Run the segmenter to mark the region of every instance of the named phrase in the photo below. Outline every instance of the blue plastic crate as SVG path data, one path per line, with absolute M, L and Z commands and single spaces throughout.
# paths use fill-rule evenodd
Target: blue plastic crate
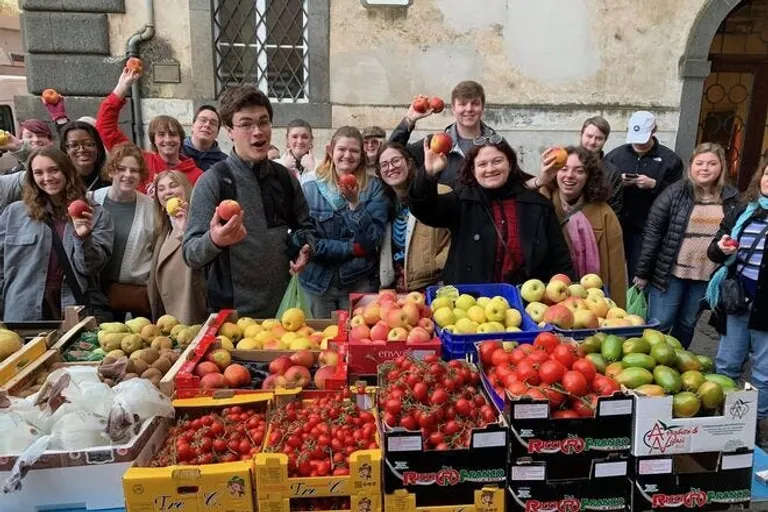
M 517 332 L 484 333 L 472 334 L 454 334 L 438 328 L 438 332 L 443 348 L 443 358 L 447 360 L 456 359 L 463 359 L 469 353 L 474 357 L 475 349 L 474 342 L 490 340 L 515 341 L 522 343 L 531 343 L 542 330 L 551 331 L 552 327 L 548 326 L 543 329 L 536 324 L 524 310 L 521 297 L 515 286 L 507 284 L 461 284 L 452 286 L 458 289 L 460 294 L 468 294 L 477 297 L 486 296 L 490 297 L 501 296 L 505 298 L 512 307 L 520 311 L 522 318 L 521 331 Z M 438 286 L 429 286 L 426 291 L 427 304 L 431 305 L 436 296 Z

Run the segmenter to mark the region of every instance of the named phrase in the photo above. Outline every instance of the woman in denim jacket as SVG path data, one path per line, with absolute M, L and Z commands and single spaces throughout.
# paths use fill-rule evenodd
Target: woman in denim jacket
M 303 183 L 303 188 L 310 210 L 310 216 L 316 230 L 317 242 L 314 256 L 300 276 L 300 281 L 307 294 L 313 318 L 329 318 L 332 311 L 349 308 L 349 294 L 372 292 L 378 290 L 378 253 L 383 237 L 388 216 L 389 202 L 379 179 L 366 175 L 362 135 L 355 127 L 343 126 L 336 131 L 327 147 L 325 161 L 318 167 L 315 177 Z

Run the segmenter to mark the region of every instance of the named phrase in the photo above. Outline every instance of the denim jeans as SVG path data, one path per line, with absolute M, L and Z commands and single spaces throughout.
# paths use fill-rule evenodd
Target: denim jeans
M 305 288 L 304 292 L 308 302 L 313 318 L 318 319 L 327 319 L 331 317 L 331 313 L 338 310 L 348 310 L 350 305 L 349 298 L 350 293 L 370 293 L 378 291 L 378 280 L 370 277 L 365 277 L 345 287 L 340 287 L 338 277 L 334 277 L 330 285 L 324 294 L 320 295 L 313 294 Z
M 681 279 L 670 275 L 666 291 L 662 291 L 650 285 L 649 298 L 649 318 L 656 319 L 660 322 L 659 329 L 666 332 L 671 329 L 671 335 L 679 340 L 684 347 L 688 348 L 693 338 L 695 327 L 701 312 L 700 303 L 706 292 L 707 282 L 695 280 Z
M 751 356 L 751 377 L 747 380 L 758 389 L 758 421 L 768 417 L 768 332 L 749 329 L 748 324 L 751 312 L 747 311 L 741 314 L 727 315 L 726 334 L 721 336 L 715 363 L 716 367 L 716 372 L 737 379 L 741 377 L 747 357 Z

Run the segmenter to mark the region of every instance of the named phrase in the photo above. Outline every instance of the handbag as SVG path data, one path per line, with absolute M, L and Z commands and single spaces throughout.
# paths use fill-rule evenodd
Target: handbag
M 137 285 L 122 283 L 112 283 L 108 288 L 108 295 L 109 305 L 112 310 L 118 312 L 138 314 L 146 316 L 151 316 L 151 309 L 146 285 Z
M 66 254 L 62 241 L 57 232 L 51 218 L 47 217 L 45 222 L 51 230 L 52 234 L 52 245 L 57 257 L 58 262 L 65 274 L 64 278 L 72 292 L 77 304 L 85 306 L 88 310 L 89 302 L 87 297 L 81 288 L 72 268 L 70 261 Z
M 727 314 L 737 314 L 744 310 L 747 302 L 741 275 L 736 272 L 734 264 L 729 270 L 728 276 L 722 281 L 720 293 L 720 308 Z M 768 231 L 768 225 L 766 225 L 757 236 L 751 246 L 746 256 L 745 261 L 749 261 L 756 250 L 758 244 L 764 237 Z

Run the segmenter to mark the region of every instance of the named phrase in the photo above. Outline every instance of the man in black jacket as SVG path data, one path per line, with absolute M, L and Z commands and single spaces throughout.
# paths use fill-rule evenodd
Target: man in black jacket
M 600 116 L 593 116 L 584 121 L 581 131 L 580 145 L 596 155 L 600 160 L 605 179 L 611 190 L 611 195 L 608 201 L 607 201 L 618 217 L 620 217 L 623 204 L 623 197 L 624 193 L 621 173 L 616 166 L 604 159 L 604 155 L 603 148 L 610 134 L 611 129 L 610 125 L 606 119 Z
M 605 160 L 617 167 L 621 171 L 624 190 L 624 202 L 620 219 L 622 225 L 628 269 L 630 280 L 635 274 L 636 263 L 641 251 L 643 230 L 648 213 L 654 200 L 666 187 L 682 178 L 684 165 L 680 158 L 671 149 L 661 145 L 654 135 L 657 130 L 655 115 L 646 111 L 637 111 L 630 117 L 626 144 L 618 147 L 606 155 Z
M 456 85 L 451 94 L 451 109 L 456 122 L 445 128 L 453 142 L 453 146 L 448 156 L 447 166 L 438 179 L 440 183 L 453 187 L 456 181 L 458 171 L 465 156 L 473 146 L 473 141 L 478 138 L 491 136 L 496 132 L 482 121 L 486 97 L 482 85 L 474 81 L 463 81 Z M 432 114 L 432 110 L 428 108 L 424 113 L 417 112 L 411 104 L 406 116 L 390 135 L 390 142 L 398 142 L 406 146 L 409 153 L 418 167 L 422 166 L 424 161 L 423 138 L 411 144 L 408 143 L 417 121 Z

